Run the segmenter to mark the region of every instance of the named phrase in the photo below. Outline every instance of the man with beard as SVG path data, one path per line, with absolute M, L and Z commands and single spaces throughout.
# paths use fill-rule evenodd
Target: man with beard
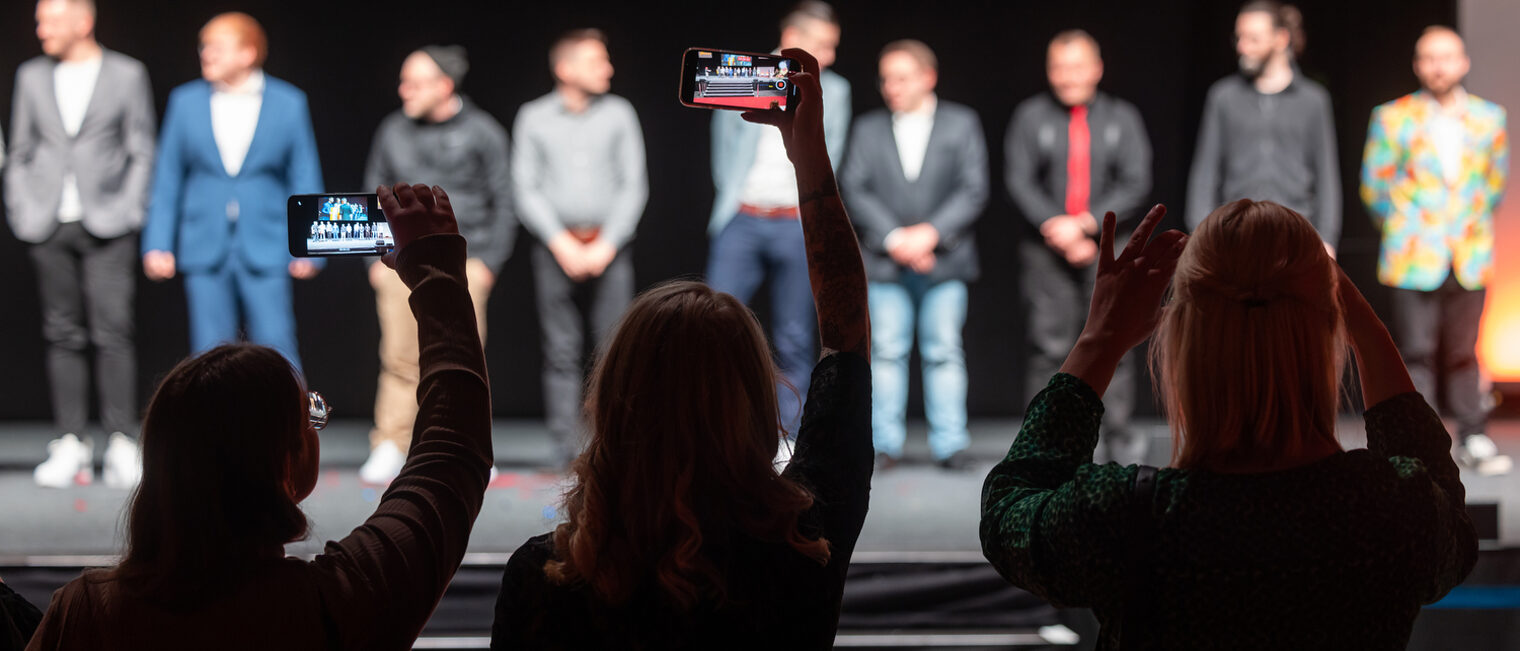
M 1471 66 L 1462 38 L 1448 27 L 1428 27 L 1417 43 L 1414 70 L 1422 89 L 1377 107 L 1372 114 L 1362 172 L 1361 197 L 1383 233 L 1378 280 L 1392 289 L 1395 337 L 1416 389 L 1433 405 L 1437 405 L 1439 379 L 1461 443 L 1457 458 L 1483 475 L 1509 472 L 1512 463 L 1484 433 L 1486 417 L 1479 388 L 1479 366 L 1474 352 L 1485 301 L 1485 288 L 1493 277 L 1494 232 L 1493 213 L 1503 193 L 1507 174 L 1508 151 L 1505 108 L 1466 92 L 1461 82 Z
M 1275 201 L 1307 217 L 1315 227 L 1333 257 L 1341 226 L 1341 192 L 1330 98 L 1323 86 L 1304 78 L 1293 62 L 1304 46 L 1301 15 L 1296 8 L 1269 0 L 1256 0 L 1243 6 L 1237 17 L 1235 31 L 1240 71 L 1215 83 L 1208 95 L 1190 176 L 1185 216 L 1188 228 L 1195 228 L 1216 206 L 1241 198 Z

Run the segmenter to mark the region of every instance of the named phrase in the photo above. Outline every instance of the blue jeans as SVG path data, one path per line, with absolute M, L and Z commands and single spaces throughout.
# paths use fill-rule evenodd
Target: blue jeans
M 713 239 L 706 274 L 708 284 L 716 290 L 729 293 L 747 304 L 767 276 L 770 281 L 771 335 L 781 373 L 787 381 L 777 386 L 780 418 L 790 438 L 796 435 L 816 356 L 816 319 L 803 234 L 799 220 L 756 217 L 741 212 Z
M 905 272 L 900 282 L 870 282 L 868 295 L 872 326 L 873 440 L 876 452 L 898 458 L 903 453 L 909 372 L 908 367 L 916 319 L 924 386 L 925 411 L 929 426 L 929 445 L 934 458 L 941 461 L 969 446 L 966 411 L 967 377 L 962 339 L 967 307 L 967 288 L 965 282 L 954 280 L 931 284 L 926 276 Z

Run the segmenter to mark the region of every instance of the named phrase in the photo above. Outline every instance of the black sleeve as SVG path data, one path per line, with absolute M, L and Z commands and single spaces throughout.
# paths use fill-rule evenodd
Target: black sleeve
M 815 366 L 794 454 L 783 476 L 797 481 L 811 490 L 815 498 L 814 508 L 824 537 L 829 540 L 831 549 L 829 568 L 842 581 L 868 509 L 874 450 L 871 438 L 871 376 L 868 360 L 854 353 L 836 352 L 825 357 Z
M 542 567 L 551 558 L 548 551 L 552 545 L 550 533 L 529 539 L 511 555 L 506 566 L 496 604 L 491 639 L 491 649 L 498 650 L 531 648 L 536 639 L 541 645 L 545 617 L 549 615 L 544 603 L 545 589 L 548 585 Z
M 1137 110 L 1125 103 L 1119 103 L 1114 113 L 1114 118 L 1121 132 L 1120 146 L 1116 153 L 1115 176 L 1103 196 L 1094 198 L 1091 202 L 1093 213 L 1101 221 L 1103 212 L 1114 211 L 1120 223 L 1135 219 L 1142 214 L 1152 186 L 1152 150 L 1144 125 Z
M 43 614 L 37 608 L 3 582 L 0 582 L 0 651 L 19 651 L 25 648 L 38 627 Z
M 1039 180 L 1039 172 L 1042 155 L 1038 145 L 1039 116 L 1036 105 L 1027 103 L 1017 109 L 1010 124 L 1005 141 L 1005 154 L 1007 161 L 1005 172 L 1007 188 L 1015 204 L 1028 222 L 1037 229 L 1049 218 L 1066 213 L 1063 201 L 1051 195 Z

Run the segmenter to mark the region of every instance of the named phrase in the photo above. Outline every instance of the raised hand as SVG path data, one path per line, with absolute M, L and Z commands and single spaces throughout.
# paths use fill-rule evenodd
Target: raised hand
M 824 138 L 822 93 L 818 75 L 819 67 L 815 58 L 803 49 L 790 48 L 780 52 L 783 56 L 794 59 L 801 64 L 801 71 L 788 77 L 798 90 L 797 98 L 784 110 L 773 110 L 747 111 L 740 117 L 750 122 L 775 126 L 780 130 L 789 158 L 799 171 L 798 175 L 799 181 L 808 175 L 803 171 L 806 166 L 816 166 L 820 158 L 826 166 L 828 161 Z
M 382 209 L 390 225 L 395 242 L 395 248 L 381 259 L 388 266 L 394 268 L 397 257 L 414 240 L 430 234 L 447 233 L 458 234 L 458 228 L 451 204 L 445 191 L 440 186 L 412 185 L 399 183 L 392 187 L 379 186 L 376 192 Z

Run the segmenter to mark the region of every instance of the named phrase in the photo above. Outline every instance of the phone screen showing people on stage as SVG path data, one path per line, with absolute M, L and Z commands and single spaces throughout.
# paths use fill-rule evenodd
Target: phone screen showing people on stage
M 394 248 L 395 244 L 389 225 L 379 207 L 376 194 L 320 194 L 291 196 L 288 201 L 288 220 L 290 251 L 293 256 L 304 257 L 358 255 L 382 255 Z
M 794 59 L 773 55 L 709 49 L 691 48 L 684 54 L 681 90 L 681 100 L 686 106 L 743 110 L 785 109 L 796 96 L 796 88 L 790 77 L 801 71 L 799 63 Z

